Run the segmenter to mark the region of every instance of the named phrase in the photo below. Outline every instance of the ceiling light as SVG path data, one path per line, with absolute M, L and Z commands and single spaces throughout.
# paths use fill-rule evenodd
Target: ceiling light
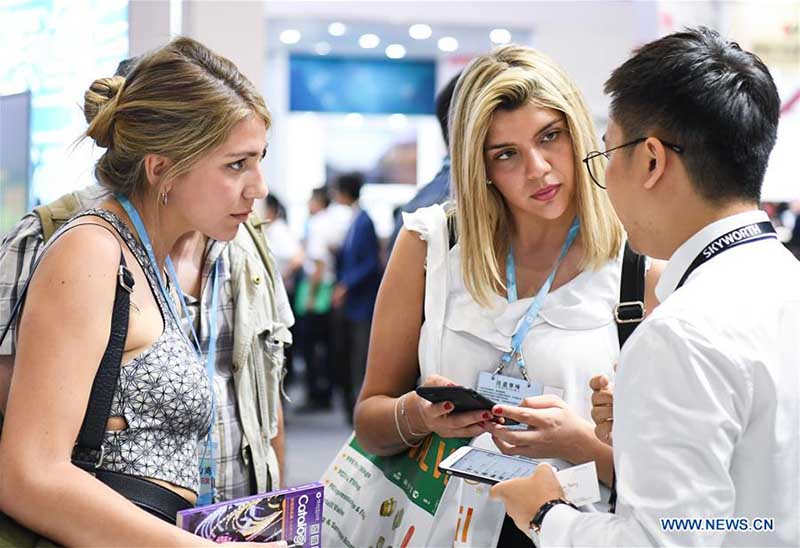
M 511 41 L 511 33 L 505 29 L 499 28 L 491 31 L 490 34 L 490 39 L 492 43 L 498 45 L 507 43 Z
M 345 34 L 347 29 L 346 25 L 340 22 L 332 22 L 328 27 L 328 33 L 333 36 L 341 36 Z
M 388 121 L 391 128 L 397 130 L 404 129 L 408 124 L 408 119 L 406 115 L 397 113 L 389 116 Z
M 413 39 L 422 40 L 429 38 L 432 34 L 432 30 L 430 26 L 425 24 L 414 24 L 409 27 L 409 36 L 413 38 Z
M 331 50 L 331 45 L 327 42 L 323 41 L 317 43 L 314 47 L 314 51 L 319 55 L 325 56 L 329 54 Z
M 401 59 L 406 55 L 406 51 L 405 47 L 399 44 L 391 44 L 385 48 L 385 55 L 391 59 Z
M 446 36 L 448 37 L 443 37 L 438 40 L 438 47 L 441 51 L 446 52 L 452 52 L 458 50 L 458 41 L 454 37 Z
M 289 45 L 298 43 L 301 38 L 301 34 L 299 30 L 293 29 L 285 29 L 280 34 L 280 41 L 285 44 Z
M 372 49 L 376 47 L 380 44 L 380 38 L 375 34 L 369 33 L 360 36 L 358 42 L 360 46 L 365 49 Z

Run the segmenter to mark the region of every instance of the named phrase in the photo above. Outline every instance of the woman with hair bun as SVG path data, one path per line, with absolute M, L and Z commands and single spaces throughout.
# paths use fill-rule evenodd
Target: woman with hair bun
M 195 231 L 219 241 L 231 241 L 257 201 L 267 194 L 260 166 L 271 118 L 262 97 L 233 64 L 192 39 L 180 38 L 140 58 L 127 76 L 96 80 L 85 94 L 86 135 L 105 151 L 95 167 L 96 178 L 114 194 L 96 208 L 78 214 L 50 239 L 30 281 L 18 324 L 17 353 L 0 442 L 0 509 L 9 517 L 42 536 L 62 545 L 192 546 L 213 544 L 174 526 L 175 511 L 195 506 L 200 482 L 198 460 L 212 420 L 214 397 L 199 345 L 183 332 L 168 255 L 180 237 Z M 100 450 L 88 457 L 83 451 L 84 415 L 104 394 L 111 404 Z M 116 385 L 93 385 L 99 366 L 116 346 L 122 358 Z M 130 298 L 129 310 L 116 307 Z
M 619 298 L 624 232 L 606 196 L 580 163 L 590 150 L 599 150 L 592 118 L 575 84 L 550 58 L 528 47 L 508 45 L 473 60 L 459 78 L 449 116 L 454 207 L 431 206 L 405 216 L 405 223 L 386 270 L 376 303 L 366 378 L 356 410 L 356 436 L 366 450 L 381 455 L 399 454 L 434 434 L 442 438 L 470 438 L 472 446 L 557 462 L 558 467 L 595 460 L 606 500 L 613 473 L 611 447 L 595 437 L 591 414 L 589 379 L 598 374 L 610 375 L 619 352 L 614 310 Z M 451 477 L 436 516 L 437 539 L 460 547 L 529 546 L 532 542 L 505 517 L 502 505 L 488 499 L 488 489 Z M 520 405 L 498 405 L 486 410 L 457 412 L 452 402 L 431 403 L 414 392 L 415 386 L 459 385 L 479 389 L 503 374 L 503 384 L 524 392 Z M 654 307 L 655 268 L 647 276 L 647 309 Z M 504 416 L 528 425 L 523 431 L 502 423 Z M 603 173 L 599 159 L 594 159 L 593 173 Z

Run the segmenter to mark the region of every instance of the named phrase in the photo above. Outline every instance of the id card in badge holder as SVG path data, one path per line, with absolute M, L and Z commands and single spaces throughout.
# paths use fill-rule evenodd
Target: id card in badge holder
M 531 381 L 530 383 L 524 379 L 504 375 L 500 373 L 495 374 L 484 371 L 479 374 L 477 392 L 498 404 L 513 406 L 519 406 L 524 398 L 542 395 L 545 387 L 540 383 Z
M 196 506 L 206 506 L 214 503 L 216 471 L 217 465 L 215 457 L 217 453 L 218 445 L 213 434 L 204 446 L 200 459 L 200 484 Z
M 504 375 L 500 373 L 492 373 L 484 371 L 479 374 L 477 392 L 500 405 L 519 406 L 525 398 L 539 396 L 546 394 L 553 394 L 563 398 L 563 390 L 556 387 L 546 386 L 541 383 Z M 508 429 L 527 429 L 527 424 L 507 425 Z

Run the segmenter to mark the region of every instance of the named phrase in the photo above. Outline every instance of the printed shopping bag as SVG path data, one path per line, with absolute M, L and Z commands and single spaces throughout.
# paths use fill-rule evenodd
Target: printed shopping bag
M 353 435 L 344 445 L 322 478 L 325 488 L 325 506 L 323 526 L 323 542 L 326 547 L 344 546 L 350 548 L 403 548 L 423 546 L 450 546 L 453 541 L 453 533 L 448 531 L 447 538 L 438 538 L 434 521 L 438 513 L 455 504 L 456 490 L 450 490 L 451 496 L 444 496 L 449 477 L 438 469 L 438 464 L 458 448 L 467 444 L 469 440 L 456 438 L 445 439 L 433 434 L 425 439 L 421 445 L 394 456 L 382 457 L 370 454 L 363 449 Z M 450 507 L 448 514 L 455 515 Z

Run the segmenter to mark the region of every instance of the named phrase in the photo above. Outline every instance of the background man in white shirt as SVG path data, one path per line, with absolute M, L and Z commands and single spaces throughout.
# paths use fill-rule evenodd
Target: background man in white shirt
M 491 492 L 504 503 L 520 529 L 538 532 L 538 546 L 584 545 L 800 545 L 800 336 L 800 265 L 777 240 L 766 215 L 758 209 L 762 180 L 776 136 L 780 101 L 769 71 L 758 58 L 706 28 L 669 35 L 644 46 L 612 74 L 604 89 L 612 97 L 607 135 L 605 182 L 592 162 L 586 162 L 596 182 L 605 186 L 637 252 L 669 261 L 655 291 L 662 304 L 641 325 L 623 348 L 617 374 L 613 434 L 618 495 L 617 514 L 584 514 L 556 501 L 564 495 L 551 469 L 542 464 L 532 477 L 500 483 Z

